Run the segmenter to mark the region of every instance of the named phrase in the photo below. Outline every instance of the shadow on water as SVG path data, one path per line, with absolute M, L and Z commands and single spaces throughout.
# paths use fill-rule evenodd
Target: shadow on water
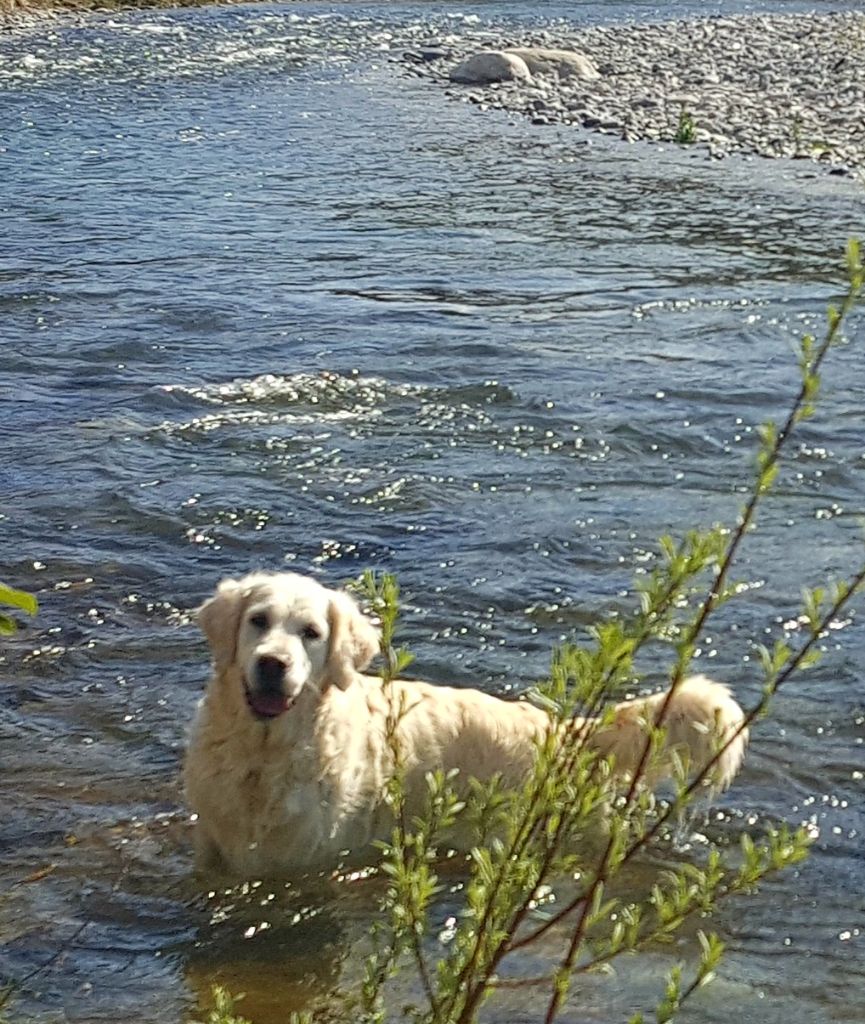
M 255 1021 L 281 1021 L 292 1011 L 332 1001 L 350 950 L 345 901 L 334 884 L 319 883 L 299 889 L 263 882 L 247 888 L 209 891 L 206 900 L 207 919 L 198 930 L 194 944 L 175 950 L 184 961 L 183 973 L 193 995 L 201 1007 L 209 1004 L 213 984 L 222 985 L 233 993 L 244 993 L 241 1011 Z

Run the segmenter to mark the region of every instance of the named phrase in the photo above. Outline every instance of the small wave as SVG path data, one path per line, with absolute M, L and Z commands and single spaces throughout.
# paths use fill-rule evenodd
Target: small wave
M 744 297 L 708 299 L 692 298 L 661 299 L 641 303 L 633 307 L 631 314 L 635 319 L 642 319 L 656 313 L 687 313 L 703 309 L 740 309 L 763 306 L 767 304 L 765 300 L 757 300 Z
M 432 388 L 419 384 L 389 382 L 383 378 L 352 373 L 346 374 L 325 371 L 317 374 L 301 373 L 290 375 L 264 374 L 250 379 L 238 378 L 226 382 L 200 385 L 164 385 L 159 389 L 168 394 L 185 395 L 213 405 L 263 404 L 331 406 L 342 408 L 360 405 L 365 407 L 377 405 L 392 399 L 415 399 L 438 405 L 450 405 L 463 408 L 511 400 L 515 397 L 511 390 L 492 380 L 473 385 L 463 385 L 457 388 Z
M 181 38 L 186 38 L 188 34 L 183 26 L 166 22 L 144 22 L 130 23 L 109 19 L 104 24 L 108 29 L 130 35 L 144 35 L 173 36 Z
M 420 432 L 440 429 L 448 423 L 455 432 L 473 431 L 494 425 L 485 406 L 513 400 L 513 392 L 494 381 L 455 388 L 435 388 L 409 383 L 394 383 L 378 377 L 324 372 L 319 374 L 301 373 L 290 375 L 265 374 L 249 379 L 242 378 L 220 383 L 197 385 L 164 385 L 160 389 L 163 393 L 220 407 L 220 411 L 196 416 L 186 420 L 165 420 L 156 428 L 157 432 L 173 434 L 210 432 L 224 427 L 329 424 L 354 421 L 376 422 L 388 413 L 388 428 L 395 428 L 401 423 L 410 424 Z M 268 447 L 278 446 L 278 440 L 269 438 Z
M 390 385 L 382 378 L 324 372 L 319 374 L 303 373 L 288 375 L 265 374 L 249 379 L 238 378 L 226 382 L 193 386 L 181 385 L 164 385 L 161 390 L 167 393 L 185 395 L 213 405 L 264 404 L 318 405 L 329 404 L 344 406 L 347 401 L 368 406 L 378 404 L 391 392 L 398 395 L 407 396 L 420 393 L 421 389 L 411 385 Z

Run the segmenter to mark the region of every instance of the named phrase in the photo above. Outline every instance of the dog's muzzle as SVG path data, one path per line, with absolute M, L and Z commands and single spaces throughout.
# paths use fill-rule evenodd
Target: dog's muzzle
M 261 719 L 273 719 L 288 711 L 295 701 L 295 697 L 290 697 L 285 693 L 284 684 L 287 665 L 281 659 L 263 654 L 255 663 L 253 680 L 244 680 L 246 701 L 254 714 Z

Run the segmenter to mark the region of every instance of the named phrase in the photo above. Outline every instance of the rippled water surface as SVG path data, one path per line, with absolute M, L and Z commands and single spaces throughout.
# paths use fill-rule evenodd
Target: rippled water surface
M 40 1020 L 178 1022 L 200 1017 L 214 979 L 246 993 L 245 1014 L 271 1024 L 346 978 L 375 908 L 375 882 L 325 886 L 312 894 L 262 888 L 201 895 L 190 875 L 190 838 L 176 783 L 185 727 L 207 676 L 207 653 L 188 613 L 224 575 L 288 565 L 338 583 L 370 566 L 397 571 L 406 594 L 405 636 L 425 676 L 517 691 L 544 673 L 551 645 L 618 607 L 660 533 L 735 517 L 759 422 L 778 415 L 797 382 L 793 347 L 837 292 L 839 246 L 865 223 L 862 189 L 795 165 L 705 161 L 699 154 L 636 146 L 478 112 L 403 74 L 389 58 L 409 45 L 511 26 L 516 40 L 540 22 L 660 16 L 652 5 L 594 4 L 530 15 L 509 5 L 271 6 L 103 16 L 0 40 L 0 313 L 2 317 L 0 470 L 2 577 L 39 593 L 40 616 L 6 644 L 0 700 L 0 971 L 25 981 L 20 1009 Z M 697 998 L 689 1020 L 814 1023 L 861 1020 L 863 1002 L 865 635 L 855 615 L 827 637 L 823 662 L 789 689 L 757 734 L 743 775 L 706 826 L 716 840 L 733 844 L 747 824 L 812 820 L 821 834 L 811 861 L 719 917 L 730 952 L 719 980 Z M 858 521 L 865 508 L 863 321 L 859 315 L 825 375 L 826 411 L 805 429 L 738 573 L 754 586 L 725 610 L 703 646 L 702 663 L 748 703 L 760 692 L 752 642 L 792 632 L 800 583 L 850 571 L 862 551 Z M 663 970 L 698 949 L 693 934 L 579 990 L 568 1020 L 611 1022 L 653 1005 Z M 535 1020 L 529 994 L 488 1010 L 494 1021 Z

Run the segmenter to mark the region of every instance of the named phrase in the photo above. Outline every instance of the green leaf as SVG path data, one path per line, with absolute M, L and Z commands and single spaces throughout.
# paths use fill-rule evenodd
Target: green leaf
M 857 273 L 861 274 L 863 270 L 859 241 L 855 238 L 850 238 L 847 243 L 845 256 L 848 274 L 852 279 Z
M 246 1019 L 236 1014 L 235 1009 L 235 1003 L 243 999 L 243 994 L 233 995 L 221 986 L 213 986 L 211 991 L 214 1002 L 214 1006 L 207 1019 L 207 1024 L 250 1024 Z
M 34 595 L 27 592 L 15 589 L 3 583 L 0 583 L 0 604 L 3 604 L 20 609 L 30 615 L 35 615 L 38 610 L 38 602 Z
M 401 648 L 396 650 L 396 671 L 401 672 L 409 666 L 414 660 L 414 655 L 404 649 Z

